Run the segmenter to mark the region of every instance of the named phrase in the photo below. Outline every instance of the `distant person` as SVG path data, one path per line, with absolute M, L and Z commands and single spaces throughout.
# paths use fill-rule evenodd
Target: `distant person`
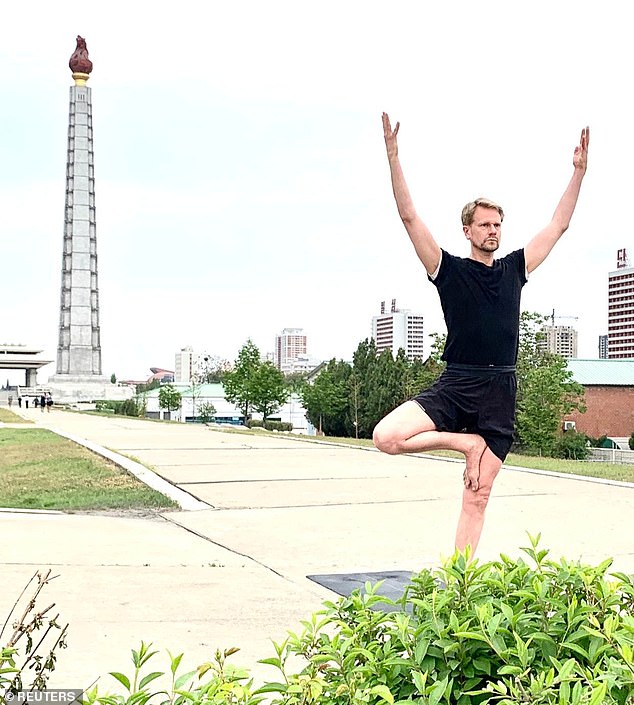
M 529 275 L 542 263 L 568 227 L 575 208 L 587 165 L 589 129 L 584 128 L 573 156 L 573 174 L 549 224 L 532 238 L 523 249 L 518 249 L 498 260 L 493 257 L 500 244 L 503 209 L 497 204 L 483 197 L 469 203 L 462 210 L 462 230 L 471 248 L 467 259 L 453 256 L 440 247 L 416 211 L 399 162 L 397 139 L 399 122 L 393 130 L 388 116 L 385 112 L 382 119 L 393 192 L 401 219 L 430 280 L 437 288 L 447 328 L 447 336 L 442 357 L 448 366 L 434 385 L 389 413 L 374 429 L 374 443 L 380 450 L 390 454 L 412 453 L 436 449 L 448 449 L 461 452 L 465 457 L 464 490 L 455 543 L 459 551 L 469 547 L 475 552 L 481 535 L 486 507 L 494 481 L 511 446 L 514 435 L 516 388 L 515 368 L 518 350 L 521 291 Z M 520 151 L 518 164 L 521 169 L 528 155 Z
M 11 407 L 13 402 L 13 397 L 14 396 L 10 395 L 8 397 L 8 406 Z
M 28 409 L 29 407 L 29 399 L 27 396 L 25 399 L 25 408 Z
M 46 404 L 46 397 L 43 393 L 40 397 L 40 403 L 41 411 L 43 412 L 45 408 Z
M 46 402 L 47 412 L 50 412 L 51 408 L 53 405 L 53 399 L 50 393 L 48 393 L 46 398 Z
M 21 408 L 22 406 L 22 397 L 20 396 L 18 396 L 18 407 Z
M 38 397 L 35 397 L 34 400 L 34 406 L 36 409 L 39 405 L 39 401 Z

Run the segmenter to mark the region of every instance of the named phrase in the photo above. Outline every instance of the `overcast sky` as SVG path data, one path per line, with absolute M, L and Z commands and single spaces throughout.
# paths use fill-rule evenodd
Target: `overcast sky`
M 42 346 L 48 359 L 55 360 L 59 309 L 70 56 L 78 34 L 85 37 L 94 68 L 88 85 L 92 88 L 103 372 L 123 378 L 146 378 L 152 365 L 173 369 L 175 351 L 186 345 L 232 360 L 249 336 L 265 354 L 273 349 L 274 335 L 286 327 L 304 327 L 313 357 L 350 359 L 359 341 L 368 336 L 382 299 L 425 316 L 427 333 L 444 332 L 440 306 L 395 211 L 382 135 L 381 111 L 400 121 L 400 155 L 415 203 L 441 246 L 459 256 L 469 254 L 458 217 L 465 202 L 483 194 L 501 203 L 506 211 L 500 255 L 521 247 L 548 221 L 571 175 L 573 151 L 583 125 L 591 126 L 589 168 L 571 228 L 524 288 L 523 309 L 555 314 L 579 329 L 579 357 L 597 358 L 597 337 L 607 331 L 607 273 L 615 269 L 617 248 L 634 248 L 631 220 L 634 104 L 631 98 L 633 50 L 628 2 L 603 2 L 513 2 L 335 1 L 157 2 L 4 2 L 0 30 L 2 109 L 0 189 L 1 275 L 0 341 Z M 55 372 L 53 364 L 40 372 L 40 382 Z

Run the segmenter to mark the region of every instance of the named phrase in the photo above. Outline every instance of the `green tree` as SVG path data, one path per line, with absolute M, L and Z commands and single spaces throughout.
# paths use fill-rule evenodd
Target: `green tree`
M 377 393 L 376 385 L 377 379 L 373 372 L 377 363 L 377 350 L 375 341 L 367 338 L 360 342 L 353 356 L 352 372 L 354 381 L 354 396 L 350 397 L 351 414 L 357 425 L 358 437 L 367 438 L 371 437 L 373 429 L 378 421 L 375 417 L 374 410 L 376 406 L 372 397 Z
M 161 387 L 161 382 L 155 379 L 148 383 L 143 383 L 136 386 L 136 390 L 137 394 L 143 394 L 154 389 Z
M 255 369 L 251 382 L 251 407 L 263 416 L 263 422 L 287 401 L 290 393 L 283 374 L 272 362 L 266 361 L 260 363 Z
M 198 410 L 198 416 L 202 423 L 209 423 L 214 417 L 216 413 L 216 410 L 214 406 L 211 402 L 204 402 L 199 405 Z
M 261 364 L 260 352 L 250 337 L 240 350 L 232 370 L 224 375 L 223 383 L 226 399 L 237 406 L 243 415 L 245 422 L 249 420 L 253 406 L 254 384 L 256 380 L 257 371 Z
M 110 378 L 111 385 L 112 384 L 116 384 L 117 381 L 116 374 L 113 373 Z
M 544 336 L 543 327 L 547 318 L 539 313 L 522 311 L 520 315 L 520 323 L 518 353 L 516 366 L 517 374 L 517 399 L 518 405 L 523 398 L 526 390 L 529 373 L 536 368 L 549 365 L 550 354 L 543 346 Z
M 159 407 L 167 410 L 170 414 L 172 410 L 179 409 L 182 401 L 182 395 L 172 384 L 162 385 L 159 391 Z
M 210 355 L 206 355 L 202 360 L 196 373 L 196 380 L 200 383 L 210 384 L 217 383 L 222 383 L 226 374 L 230 369 L 230 365 L 227 360 L 218 356 Z
M 524 387 L 522 397 L 517 404 L 517 430 L 521 444 L 524 448 L 546 455 L 554 455 L 562 433 L 563 417 L 574 410 L 585 411 L 583 396 L 584 388 L 572 379 L 572 373 L 568 370 L 565 359 L 556 355 L 550 355 L 542 358 L 542 364 L 526 371 L 524 377 Z
M 351 375 L 351 368 L 349 364 L 343 361 L 336 361 L 333 357 L 319 374 L 312 384 L 306 384 L 299 393 L 307 413 L 307 417 L 312 424 L 317 427 L 318 431 L 327 435 L 346 436 L 350 434 L 350 420 L 348 416 L 349 400 L 349 382 Z

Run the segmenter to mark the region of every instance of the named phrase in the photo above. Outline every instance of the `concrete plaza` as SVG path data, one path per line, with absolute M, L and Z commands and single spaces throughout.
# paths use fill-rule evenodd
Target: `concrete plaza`
M 98 678 L 102 692 L 116 687 L 107 671 L 131 672 L 129 653 L 144 639 L 163 652 L 184 653 L 183 666 L 188 669 L 212 658 L 216 648 L 240 647 L 230 662 L 249 668 L 258 681 L 278 678 L 275 670 L 256 661 L 274 655 L 271 640 L 281 641 L 334 594 L 305 577 L 310 574 L 394 570 L 414 571 L 435 566 L 451 552 L 462 489 L 462 463 L 425 456 L 386 456 L 372 449 L 351 448 L 301 439 L 229 433 L 200 426 L 23 409 L 18 411 L 38 424 L 105 450 L 111 457 L 128 456 L 153 469 L 159 488 L 163 482 L 186 509 L 161 513 L 72 514 L 0 510 L 0 528 L 4 538 L 1 565 L 0 615 L 5 615 L 28 578 L 37 570 L 50 567 L 58 577 L 49 585 L 42 602 L 55 602 L 61 621 L 70 623 L 67 649 L 61 653 L 50 687 L 85 688 Z M 634 544 L 631 533 L 634 510 L 634 485 L 614 484 L 505 468 L 496 482 L 478 555 L 482 561 L 497 557 L 501 552 L 514 556 L 529 542 L 525 533 L 542 534 L 542 547 L 551 549 L 551 556 L 596 563 L 613 556 L 615 570 L 634 572 Z M 169 670 L 166 656 L 149 669 Z

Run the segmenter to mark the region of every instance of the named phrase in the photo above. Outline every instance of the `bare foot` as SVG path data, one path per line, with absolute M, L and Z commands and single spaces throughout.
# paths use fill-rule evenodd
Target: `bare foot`
M 463 475 L 464 484 L 465 488 L 476 492 L 479 488 L 480 462 L 486 448 L 486 443 L 481 436 L 474 435 L 474 444 L 465 454 L 466 466 Z

